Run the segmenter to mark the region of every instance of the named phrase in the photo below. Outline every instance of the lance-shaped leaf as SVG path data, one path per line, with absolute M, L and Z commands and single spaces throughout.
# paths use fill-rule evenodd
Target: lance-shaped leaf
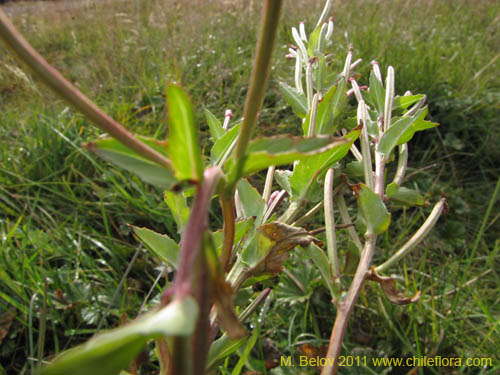
M 106 375 L 115 374 L 126 368 L 142 349 L 148 340 L 168 336 L 189 336 L 194 330 L 198 315 L 198 306 L 192 297 L 188 296 L 181 299 L 176 299 L 162 309 L 149 313 L 144 316 L 125 326 L 94 337 L 86 343 L 67 351 L 57 358 L 53 363 L 42 370 L 42 375 Z
M 292 198 L 297 199 L 304 196 L 314 182 L 314 178 L 317 177 L 327 169 L 347 155 L 352 144 L 360 135 L 360 129 L 356 129 L 343 136 L 345 143 L 336 145 L 336 146 L 326 152 L 314 156 L 306 160 L 299 162 L 295 167 L 293 174 L 290 178 L 290 181 L 292 193 Z
M 290 178 L 292 174 L 292 171 L 286 170 L 275 170 L 274 176 L 279 186 L 283 189 L 291 196 L 292 192 L 290 182 Z
M 340 291 L 336 287 L 333 282 L 333 277 L 327 255 L 326 255 L 324 251 L 314 243 L 310 243 L 307 248 L 304 248 L 305 252 L 310 258 L 313 262 L 319 271 L 323 282 L 329 291 L 333 300 L 338 300 L 340 295 Z
M 369 94 L 370 92 L 371 101 L 375 106 L 380 116 L 384 113 L 385 98 L 386 94 L 382 84 L 375 75 L 373 70 L 370 75 L 369 83 L 370 85 L 369 90 L 370 88 Z
M 158 187 L 165 189 L 171 189 L 178 181 L 174 176 L 173 172 L 156 163 L 146 159 L 134 151 L 122 144 L 114 138 L 101 138 L 95 141 L 85 144 L 85 147 L 105 160 L 139 176 L 144 181 Z M 140 136 L 135 136 L 141 141 L 165 156 L 167 155 L 166 143 L 157 141 L 153 139 Z
M 164 196 L 164 201 L 168 206 L 177 225 L 177 229 L 178 233 L 181 233 L 189 218 L 189 209 L 184 192 L 175 193 L 171 191 L 165 191 Z
M 211 135 L 214 141 L 216 141 L 220 138 L 225 134 L 222 124 L 216 117 L 215 115 L 206 108 L 204 108 L 204 112 L 209 128 L 210 135 Z
M 187 95 L 179 86 L 171 84 L 167 86 L 167 103 L 169 115 L 169 133 L 167 138 L 168 144 L 168 154 L 174 167 L 176 177 L 180 180 L 184 180 L 201 181 L 203 174 L 203 165 L 197 139 L 197 130 L 195 125 L 192 107 L 189 99 Z
M 427 108 L 423 108 L 416 112 L 413 116 L 404 116 L 393 122 L 391 126 L 383 135 L 380 141 L 377 149 L 381 154 L 388 155 L 397 145 L 408 142 L 414 134 L 416 130 L 411 131 L 412 124 L 419 118 L 420 118 L 423 114 L 424 118 L 427 112 Z
M 246 179 L 243 179 L 238 182 L 237 187 L 238 195 L 240 199 L 242 208 L 243 214 L 245 218 L 256 217 L 255 222 L 259 225 L 266 210 L 266 203 L 258 192 Z
M 211 346 L 208 354 L 207 365 L 207 371 L 212 369 L 225 358 L 234 353 L 246 343 L 249 337 L 243 337 L 236 339 L 231 339 L 225 334 L 213 342 Z
M 386 194 L 389 199 L 395 203 L 410 207 L 415 206 L 422 206 L 426 203 L 423 197 L 418 191 L 399 186 L 394 182 L 386 186 Z
M 373 267 L 368 274 L 367 279 L 374 281 L 379 283 L 383 290 L 386 297 L 393 303 L 399 305 L 403 305 L 411 303 L 418 301 L 422 293 L 419 291 L 412 297 L 407 297 L 401 292 L 396 290 L 396 280 L 391 277 L 379 276 Z
M 359 184 L 354 187 L 354 191 L 356 192 L 359 210 L 366 226 L 366 231 L 365 235 L 373 234 L 377 235 L 381 234 L 387 230 L 389 226 L 391 217 L 386 208 L 381 197 L 364 184 Z
M 426 95 L 420 94 L 416 95 L 396 96 L 395 95 L 393 102 L 392 110 L 395 111 L 400 111 L 406 109 L 410 106 L 418 102 L 423 99 Z
M 239 130 L 241 126 L 241 122 L 230 129 L 216 141 L 211 150 L 211 165 L 218 165 L 230 150 L 233 145 L 233 143 L 236 139 L 238 135 Z
M 420 115 L 414 122 L 399 139 L 397 145 L 403 144 L 409 142 L 417 131 L 421 131 L 439 126 L 439 123 L 424 120 L 427 113 L 427 106 L 423 109 L 426 110 L 420 114 Z
M 307 247 L 312 242 L 320 242 L 302 228 L 292 226 L 278 222 L 272 222 L 262 225 L 257 228 L 255 236 L 248 246 L 241 254 L 241 259 L 248 268 L 250 268 L 253 275 L 268 274 L 274 275 L 281 271 L 282 265 L 288 258 L 290 251 L 297 246 Z
M 318 50 L 319 45 L 322 25 L 318 25 L 309 36 L 308 51 L 309 56 L 314 56 L 316 51 Z
M 313 157 L 314 155 L 328 153 L 329 151 L 336 150 L 346 144 L 350 140 L 342 138 L 325 136 L 317 137 L 304 137 L 282 136 L 265 138 L 259 138 L 251 142 L 248 148 L 248 153 L 243 166 L 242 177 L 246 176 L 267 168 L 273 165 L 277 166 L 279 165 L 290 164 L 298 160 L 304 160 Z M 227 162 L 226 167 L 228 171 L 229 181 L 234 181 L 236 178 L 236 164 L 234 159 L 230 158 Z
M 344 110 L 347 103 L 347 98 L 345 94 L 345 78 L 340 78 L 338 83 L 330 88 L 319 103 L 318 105 L 316 123 L 316 134 L 321 135 L 331 135 L 336 128 L 338 124 L 335 123 L 339 116 Z M 309 112 L 302 126 L 303 128 L 304 134 L 308 134 L 310 121 L 311 112 Z
M 295 88 L 290 86 L 283 82 L 280 82 L 280 87 L 282 95 L 284 99 L 298 117 L 303 118 L 307 115 L 307 101 L 305 95 L 300 92 Z
M 132 230 L 137 237 L 146 244 L 147 248 L 152 251 L 153 255 L 159 258 L 164 262 L 176 268 L 178 264 L 179 250 L 179 246 L 176 242 L 166 235 L 163 235 L 148 229 L 136 227 L 131 225 Z

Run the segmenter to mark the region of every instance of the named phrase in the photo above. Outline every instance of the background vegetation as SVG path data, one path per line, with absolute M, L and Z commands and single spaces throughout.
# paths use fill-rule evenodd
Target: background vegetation
M 408 307 L 392 306 L 379 297 L 378 290 L 366 285 L 345 340 L 346 353 L 381 357 L 437 355 L 493 358 L 494 368 L 417 369 L 415 374 L 492 374 L 499 370 L 500 305 L 499 292 L 500 211 L 495 188 L 500 172 L 500 128 L 497 120 L 500 108 L 500 4 L 493 0 L 448 0 L 396 1 L 355 0 L 334 3 L 335 27 L 332 66 L 340 72 L 349 43 L 354 43 L 356 57 L 364 58 L 358 81 L 366 82 L 372 58 L 379 61 L 384 71 L 390 63 L 396 70 L 396 92 L 427 93 L 431 119 L 442 126 L 416 136 L 410 154 L 409 183 L 432 199 L 444 192 L 448 198 L 449 211 L 422 246 L 399 267 L 400 284 L 410 291 L 423 290 L 422 300 Z M 146 226 L 179 238 L 161 193 L 134 177 L 99 160 L 79 146 L 99 132 L 21 70 L 4 48 L 0 45 L 0 260 L 0 373 L 29 373 L 31 365 L 90 337 L 98 329 L 115 326 L 154 304 L 160 293 L 166 271 L 139 248 L 127 225 Z M 193 99 L 201 129 L 207 129 L 201 104 L 222 117 L 226 108 L 241 117 L 259 17 L 260 1 L 148 1 L 86 2 L 45 12 L 9 7 L 17 26 L 44 56 L 116 119 L 138 134 L 165 136 L 164 87 L 170 81 L 182 82 Z M 272 362 L 280 355 L 321 354 L 335 315 L 321 286 L 312 267 L 293 256 L 279 282 L 252 359 Z M 290 27 L 302 21 L 312 28 L 324 2 L 312 1 L 287 2 L 270 87 L 260 119 L 261 134 L 298 133 L 299 125 L 279 95 L 278 79 L 292 83 L 293 63 L 284 58 L 291 40 Z M 418 210 L 410 214 L 402 210 L 397 220 L 404 233 L 410 234 L 425 215 Z M 377 242 L 380 255 L 394 251 L 403 239 L 388 235 Z M 344 368 L 346 374 L 382 373 L 383 368 Z M 410 369 L 387 369 L 383 373 L 406 374 Z M 213 224 L 222 222 L 214 205 Z M 146 364 L 144 373 L 152 373 L 155 364 Z M 200 135 L 206 144 L 208 136 L 206 130 Z

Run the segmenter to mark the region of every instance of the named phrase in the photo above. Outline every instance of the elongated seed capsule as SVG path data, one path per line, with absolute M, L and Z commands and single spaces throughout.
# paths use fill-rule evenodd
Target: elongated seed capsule
M 300 51 L 296 51 L 296 56 L 295 77 L 295 81 L 296 89 L 301 93 L 303 93 L 302 78 L 302 60 Z
M 350 79 L 351 84 L 354 91 L 355 96 L 358 102 L 358 103 L 362 101 L 363 101 L 362 96 L 359 85 L 357 84 L 356 80 L 352 78 L 353 79 Z M 359 124 L 359 121 L 358 122 Z
M 308 56 L 307 50 L 299 34 L 299 33 L 295 27 L 292 27 L 292 35 L 294 39 L 294 40 L 303 56 L 304 60 L 307 60 Z
M 386 78 L 386 93 L 384 111 L 384 129 L 385 131 L 390 128 L 391 124 L 392 112 L 392 106 L 394 98 L 394 83 L 395 77 L 394 68 L 391 66 L 389 66 Z
M 364 100 L 360 100 L 359 102 L 357 114 L 358 124 L 361 123 L 363 127 L 361 131 L 361 151 L 363 158 L 363 164 L 365 183 L 371 190 L 374 187 L 372 163 L 371 151 L 369 143 L 369 138 L 367 122 L 367 111 L 366 106 Z
M 316 131 L 317 110 L 318 108 L 319 94 L 315 93 L 312 100 L 312 104 L 310 120 L 308 132 L 307 136 L 311 137 L 315 135 Z
M 372 63 L 373 70 L 376 77 L 381 83 L 383 86 L 383 81 L 382 76 L 380 70 L 379 64 L 377 61 L 373 60 Z
M 309 110 L 311 109 L 313 96 L 313 87 L 312 66 L 312 61 L 308 61 L 306 68 L 306 93 L 308 109 Z
M 334 18 L 332 17 L 330 17 L 328 24 L 327 33 L 325 34 L 325 38 L 328 42 L 330 40 L 334 30 Z
M 323 48 L 323 41 L 325 37 L 327 28 L 327 23 L 323 24 L 321 30 L 320 29 L 320 34 L 318 40 L 318 45 L 317 47 L 318 51 L 322 52 Z
M 353 52 L 353 46 L 352 43 L 349 47 L 349 51 L 347 55 L 343 71 L 343 76 L 344 74 L 345 79 L 348 79 L 350 74 L 350 70 Z
M 412 107 L 409 111 L 404 114 L 404 116 L 411 116 L 415 114 L 419 109 L 423 107 L 426 101 L 426 95 L 424 95 L 424 97 Z
M 358 67 L 363 60 L 361 58 L 357 59 L 354 63 L 351 64 L 350 70 L 352 71 L 357 67 Z
M 304 22 L 300 22 L 299 28 L 300 36 L 302 40 L 307 42 L 307 37 L 305 29 L 305 25 Z
M 227 109 L 225 112 L 225 117 L 223 125 L 223 129 L 227 131 L 228 129 L 230 120 L 232 117 L 233 116 L 232 111 L 231 109 Z
M 323 23 L 325 21 L 328 14 L 330 10 L 332 1 L 331 0 L 327 0 L 325 4 L 325 6 L 318 20 L 316 27 L 317 27 Z

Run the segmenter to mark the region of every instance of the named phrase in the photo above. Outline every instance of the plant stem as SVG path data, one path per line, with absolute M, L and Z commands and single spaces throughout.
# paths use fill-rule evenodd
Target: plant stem
M 97 125 L 100 129 L 108 133 L 113 137 L 142 156 L 163 166 L 168 169 L 173 169 L 170 160 L 138 140 L 120 124 L 114 120 L 104 112 L 67 80 L 38 53 L 23 37 L 18 31 L 0 7 L 0 36 L 9 48 L 20 61 L 25 63 L 35 74 L 39 78 L 55 92 L 59 95 Z
M 245 105 L 243 122 L 239 133 L 239 137 L 235 152 L 235 156 L 237 163 L 236 172 L 236 180 L 240 177 L 246 157 L 246 150 L 250 140 L 257 121 L 257 117 L 262 107 L 265 91 L 271 64 L 271 60 L 277 33 L 279 22 L 279 18 L 282 4 L 282 0 L 266 0 L 264 9 L 264 15 L 257 46 L 257 50 L 248 93 Z
M 339 305 L 335 322 L 331 335 L 327 356 L 326 364 L 322 370 L 321 375 L 336 375 L 338 366 L 338 358 L 341 348 L 341 344 L 343 340 L 349 319 L 369 269 L 375 247 L 376 239 L 376 235 L 367 235 L 365 243 L 357 270 L 355 274 L 344 301 Z
M 192 293 L 192 285 L 195 272 L 196 262 L 203 238 L 203 234 L 208 227 L 208 213 L 213 192 L 222 174 L 221 168 L 215 167 L 210 167 L 205 170 L 203 181 L 196 192 L 189 219 L 182 236 L 181 242 L 180 257 L 176 277 L 174 281 L 174 290 L 177 297 L 181 298 L 187 294 Z

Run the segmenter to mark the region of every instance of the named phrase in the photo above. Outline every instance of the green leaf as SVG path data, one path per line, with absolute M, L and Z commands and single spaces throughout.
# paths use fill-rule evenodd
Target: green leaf
M 243 214 L 245 218 L 255 217 L 257 219 L 255 221 L 259 226 L 266 210 L 266 203 L 256 189 L 245 179 L 241 179 L 237 185 L 237 189 L 242 208 Z
M 249 358 L 251 350 L 252 350 L 261 334 L 260 331 L 260 325 L 254 329 L 251 336 L 248 340 L 247 339 L 246 345 L 241 355 L 232 372 L 232 375 L 240 375 L 241 371 Z
M 398 140 L 398 145 L 409 142 L 417 131 L 421 131 L 439 126 L 439 123 L 435 123 L 430 121 L 423 120 L 427 114 L 427 107 L 424 107 L 425 111 L 421 113 L 421 114 L 414 122 L 409 129 L 408 128 Z
M 350 178 L 353 179 L 357 178 L 364 177 L 364 170 L 362 161 L 356 161 L 358 160 L 347 163 L 345 170 L 346 175 Z
M 292 171 L 286 170 L 275 170 L 275 172 L 274 176 L 279 186 L 283 189 L 284 189 L 290 196 L 292 192 L 290 182 L 290 178 L 292 174 Z
M 425 201 L 421 194 L 418 191 L 399 186 L 394 182 L 386 186 L 386 194 L 389 199 L 395 203 L 410 207 L 415 206 L 423 206 L 425 203 Z
M 171 191 L 165 191 L 164 196 L 164 201 L 168 206 L 177 225 L 177 229 L 178 233 L 181 233 L 189 218 L 190 211 L 185 197 L 184 192 L 175 193 Z
M 148 340 L 168 336 L 189 336 L 194 330 L 198 315 L 198 307 L 195 300 L 189 296 L 182 299 L 177 299 L 162 309 L 149 313 L 133 322 L 127 325 L 103 334 L 96 336 L 84 344 L 67 351 L 57 358 L 53 363 L 42 370 L 42 375 L 105 375 L 116 374 L 121 370 L 126 369 L 130 362 L 137 356 Z
M 219 164 L 226 154 L 230 149 L 237 137 L 240 130 L 241 122 L 230 129 L 221 137 L 216 141 L 211 150 L 211 164 L 215 165 Z
M 297 199 L 306 195 L 313 182 L 313 180 L 327 169 L 347 155 L 352 144 L 360 135 L 360 129 L 355 129 L 347 134 L 343 137 L 346 143 L 336 145 L 336 146 L 326 152 L 316 155 L 298 163 L 295 167 L 293 174 L 290 179 L 290 181 L 292 192 L 292 198 Z
M 423 114 L 425 115 L 427 108 L 423 108 L 416 112 L 414 116 L 405 116 L 400 118 L 394 122 L 391 126 L 383 135 L 379 143 L 377 151 L 387 156 L 394 148 L 396 146 L 400 144 L 405 143 L 412 137 L 416 130 L 411 129 L 412 124 Z
M 216 117 L 216 116 L 205 107 L 204 110 L 205 117 L 207 121 L 209 128 L 210 133 L 215 142 L 225 134 L 222 124 Z
M 308 51 L 309 56 L 314 56 L 316 51 L 318 50 L 319 43 L 319 39 L 321 32 L 322 25 L 318 25 L 309 36 Z
M 364 184 L 359 184 L 356 188 L 357 199 L 359 208 L 366 225 L 366 231 L 365 235 L 373 234 L 378 235 L 384 233 L 388 228 L 390 224 L 391 215 L 388 213 L 381 197 Z
M 339 293 L 335 287 L 333 283 L 333 279 L 328 258 L 324 251 L 315 244 L 311 242 L 308 247 L 304 249 L 306 254 L 308 255 L 315 265 L 319 271 L 323 282 L 329 291 L 331 295 L 333 300 L 337 300 L 339 297 Z
M 186 93 L 177 85 L 171 84 L 167 86 L 167 102 L 169 114 L 168 154 L 174 167 L 176 176 L 179 180 L 184 180 L 201 181 L 203 174 L 203 166 L 200 151 L 197 140 L 197 130 L 195 126 L 192 107 L 189 99 Z
M 372 101 L 375 105 L 380 116 L 384 113 L 385 99 L 385 90 L 382 84 L 375 75 L 373 71 L 371 71 L 369 82 L 370 86 L 370 96 Z
M 216 365 L 217 365 L 227 357 L 235 352 L 246 343 L 249 337 L 244 337 L 237 339 L 231 339 L 225 334 L 218 339 L 214 341 L 210 348 L 208 355 L 207 364 L 207 370 L 214 369 Z
M 316 125 L 316 134 L 321 135 L 331 135 L 340 123 L 335 124 L 339 117 L 343 112 L 347 103 L 347 98 L 345 94 L 345 78 L 340 78 L 337 84 L 331 87 L 324 96 L 318 105 Z M 302 126 L 303 128 L 304 134 L 308 134 L 310 123 L 310 118 L 311 112 L 309 112 Z
M 255 217 L 250 218 L 246 219 L 236 222 L 235 227 L 235 233 L 234 244 L 238 244 L 241 239 L 246 235 L 255 222 Z M 217 252 L 219 255 L 223 244 L 224 234 L 223 229 L 213 232 L 213 238 L 215 246 L 217 248 Z
M 167 263 L 175 268 L 178 266 L 179 246 L 177 243 L 166 235 L 163 235 L 153 231 L 145 228 L 141 228 L 130 225 L 133 231 L 146 245 L 152 252 L 156 256 L 160 258 L 163 262 Z
M 301 118 L 305 117 L 307 113 L 307 101 L 305 95 L 297 90 L 296 88 L 290 86 L 283 82 L 280 82 L 280 88 L 284 99 L 292 109 L 297 116 Z
M 407 109 L 410 106 L 418 102 L 423 99 L 425 95 L 421 94 L 416 95 L 396 96 L 394 97 L 393 103 L 392 110 L 395 111 Z
M 165 189 L 170 189 L 178 182 L 171 171 L 156 163 L 146 159 L 134 151 L 123 145 L 118 141 L 112 138 L 101 138 L 93 142 L 88 143 L 84 146 L 105 160 L 139 176 L 144 181 L 158 187 Z M 135 136 L 141 141 L 167 157 L 167 151 L 165 142 L 160 142 L 153 139 L 140 136 Z
M 318 154 L 323 154 L 343 146 L 348 142 L 344 138 L 328 137 L 326 136 L 305 138 L 307 137 L 275 136 L 277 137 L 261 138 L 257 139 L 251 142 L 248 148 L 248 155 L 244 163 L 242 176 L 246 176 L 267 168 L 273 165 L 277 166 L 286 164 L 290 164 L 297 160 L 304 160 Z M 228 159 L 227 167 L 229 171 L 230 180 L 235 178 L 236 172 L 234 159 Z

